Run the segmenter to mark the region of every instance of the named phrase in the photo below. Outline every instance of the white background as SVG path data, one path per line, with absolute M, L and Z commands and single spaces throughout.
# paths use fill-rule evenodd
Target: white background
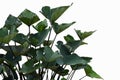
M 41 10 L 42 6 L 47 6 L 56 7 L 66 5 L 70 5 L 73 1 L 73 5 L 64 13 L 64 15 L 57 21 L 61 23 L 64 22 L 69 22 L 76 21 L 77 23 L 70 28 L 68 32 L 69 33 L 71 33 L 77 37 L 73 29 L 80 29 L 83 31 L 97 30 L 94 34 L 84 41 L 88 42 L 88 45 L 84 46 L 82 46 L 76 51 L 79 52 L 79 55 L 89 56 L 93 57 L 93 59 L 91 63 L 90 63 L 93 67 L 94 70 L 101 75 L 104 79 L 105 80 L 118 80 L 120 79 L 119 75 L 120 67 L 120 60 L 119 56 L 120 52 L 120 27 L 120 4 L 119 0 L 1 0 L 0 3 L 0 27 L 2 27 L 8 15 L 11 14 L 15 16 L 17 16 L 26 8 L 36 13 L 41 16 L 39 12 Z M 85 74 L 82 72 L 77 72 L 76 75 L 73 80 L 77 80 Z M 82 80 L 99 80 L 97 79 L 85 78 Z

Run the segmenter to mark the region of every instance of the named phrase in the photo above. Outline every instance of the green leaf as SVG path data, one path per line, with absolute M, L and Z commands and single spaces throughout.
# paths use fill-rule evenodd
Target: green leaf
M 42 21 L 35 26 L 33 27 L 39 32 L 40 32 L 44 30 L 46 30 L 44 29 L 48 26 L 47 21 L 46 19 Z
M 37 50 L 36 53 L 37 57 L 36 55 L 36 58 L 39 62 L 40 60 L 45 61 L 45 58 L 43 54 L 44 52 L 44 48 L 41 48 Z
M 52 26 L 56 34 L 58 34 L 62 32 L 69 27 L 75 23 L 76 22 L 71 22 L 73 23 L 64 23 L 59 25 L 58 23 L 54 23 L 53 26 Z
M 3 67 L 4 66 L 0 65 L 0 75 L 3 70 Z
M 51 10 L 49 6 L 44 6 L 43 8 L 42 6 L 42 11 L 41 12 L 47 19 L 52 20 L 50 19 L 51 17 Z
M 50 30 L 51 29 L 46 29 L 40 32 L 35 34 L 31 34 L 29 39 L 31 44 L 34 46 L 38 46 L 43 43 L 48 34 L 48 33 Z
M 81 64 L 77 64 L 75 65 L 71 65 L 72 70 L 77 70 L 82 69 L 86 67 L 86 65 Z
M 77 70 L 85 68 L 87 65 L 88 64 L 77 64 L 75 65 L 71 65 L 72 70 Z M 83 59 L 87 62 L 91 62 L 89 61 L 93 58 L 89 57 L 80 57 Z
M 14 16 L 10 15 L 7 17 L 7 20 L 5 22 L 4 28 L 5 27 L 10 30 L 13 28 L 17 28 L 22 24 L 20 20 Z
M 9 65 L 14 66 L 16 65 L 18 61 L 21 61 L 21 56 L 14 56 L 14 54 L 12 52 L 8 51 L 7 50 L 7 54 L 5 56 L 5 60 Z
M 67 9 L 71 6 L 63 6 L 59 7 L 51 9 L 51 20 L 52 22 L 56 21 Z
M 76 54 L 70 54 L 72 55 L 65 56 L 63 59 L 64 64 L 69 65 L 84 64 L 85 64 L 89 63 L 83 59 Z
M 74 41 L 74 40 L 73 36 L 69 35 L 65 36 L 64 35 L 64 39 L 67 41 L 65 42 L 70 42 Z
M 22 72 L 26 74 L 30 73 L 34 71 L 39 68 L 40 68 L 41 65 L 39 63 L 35 63 L 35 60 L 33 59 L 31 59 L 29 60 L 22 65 L 21 73 Z
M 27 36 L 23 35 L 25 34 L 19 33 L 13 38 L 13 42 L 14 41 L 18 43 L 23 44 L 25 41 L 26 43 Z
M 46 41 L 48 40 L 44 40 L 43 45 L 45 46 L 49 46 L 54 42 L 52 40 Z
M 64 45 L 62 41 L 58 41 L 57 44 L 58 44 L 57 47 L 60 51 L 60 52 L 63 56 L 70 55 L 71 54 L 71 50 L 65 45 Z
M 80 39 L 81 40 L 83 40 L 93 34 L 95 31 L 83 32 L 82 32 L 79 30 L 75 30 L 75 31 Z
M 81 44 L 81 41 L 79 40 L 75 40 L 70 42 L 69 42 L 65 45 L 69 46 L 69 47 L 73 53 Z
M 94 71 L 93 70 L 91 66 L 89 65 L 87 65 L 84 69 L 87 76 L 91 77 L 92 78 L 97 78 L 101 79 L 103 78 Z
M 50 20 L 51 23 L 54 23 L 66 10 L 71 6 L 65 6 L 57 7 L 52 9 L 51 10 L 49 6 L 44 6 L 46 7 L 43 7 L 41 12 L 46 18 Z
M 8 35 L 8 29 L 6 28 L 1 28 L 0 31 L 0 38 L 3 38 Z
M 25 9 L 18 17 L 22 22 L 29 26 L 40 20 L 38 16 L 34 13 L 27 9 Z
M 46 57 L 47 62 L 52 62 L 56 60 L 56 59 L 61 57 L 63 56 L 57 53 L 59 52 L 56 52 L 54 53 L 51 48 L 46 46 L 44 50 L 45 54 L 45 59 Z
M 11 50 L 12 48 L 12 50 L 14 54 L 14 55 L 18 56 L 19 55 L 26 54 L 24 53 L 28 51 L 29 50 L 21 46 L 1 46 L 2 49 L 8 52 L 12 51 Z
M 8 33 L 8 29 L 4 28 L 1 28 L 0 31 L 0 42 L 7 43 L 11 42 L 9 41 L 11 40 L 15 37 L 17 33 L 16 32 L 9 34 Z

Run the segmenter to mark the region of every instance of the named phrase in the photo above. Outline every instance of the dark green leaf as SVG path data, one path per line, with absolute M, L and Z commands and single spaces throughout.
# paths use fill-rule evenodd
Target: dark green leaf
M 25 42 L 27 38 L 24 34 L 20 33 L 16 35 L 13 39 L 13 41 L 18 42 L 16 43 L 24 44 L 24 42 Z
M 34 13 L 27 9 L 25 9 L 18 17 L 22 22 L 29 26 L 33 24 L 38 21 L 39 21 L 39 17 Z
M 40 60 L 45 61 L 45 58 L 43 54 L 44 52 L 44 48 L 41 48 L 37 50 L 36 53 L 37 57 L 36 55 L 36 58 L 39 62 Z
M 75 23 L 76 22 L 71 22 L 73 23 L 64 23 L 59 25 L 59 24 L 55 23 L 52 25 L 54 26 L 52 26 L 56 34 L 59 34 L 60 33 Z
M 62 41 L 58 41 L 57 44 L 58 44 L 57 47 L 60 51 L 60 52 L 63 56 L 70 55 L 71 54 L 71 50 L 66 46 L 64 45 Z
M 31 44 L 34 46 L 38 46 L 42 43 L 43 43 L 48 34 L 48 33 L 50 29 L 46 29 L 40 32 L 35 34 L 31 34 L 30 36 L 30 40 L 29 38 Z
M 5 56 L 5 61 L 12 66 L 16 65 L 18 61 L 22 60 L 21 59 L 21 56 L 14 56 L 14 54 L 13 53 L 8 51 L 6 55 Z
M 84 64 L 85 64 L 89 63 L 83 59 L 76 54 L 70 54 L 72 55 L 65 56 L 63 59 L 64 64 L 69 65 Z
M 74 41 L 74 40 L 73 36 L 69 35 L 65 36 L 64 35 L 64 39 L 67 41 L 65 42 L 70 42 Z
M 42 7 L 42 12 L 41 12 L 47 19 L 52 20 L 50 19 L 51 17 L 51 10 L 49 6 L 46 6 Z
M 0 65 L 0 75 L 3 70 L 3 67 L 4 66 Z
M 37 31 L 41 32 L 42 31 L 48 26 L 47 21 L 46 19 L 42 21 L 35 26 L 34 27 Z
M 81 45 L 81 41 L 79 40 L 76 40 L 69 42 L 66 44 L 71 50 L 73 52 Z
M 101 79 L 103 78 L 94 71 L 93 70 L 91 66 L 89 65 L 87 65 L 84 69 L 87 76 L 91 77 L 92 78 L 97 78 Z
M 21 46 L 1 46 L 2 49 L 8 52 L 11 52 L 11 48 L 12 50 L 14 54 L 14 55 L 18 56 L 19 55 L 26 54 L 24 53 L 28 51 L 29 50 Z
M 16 28 L 20 26 L 22 24 L 20 20 L 14 16 L 10 15 L 7 17 L 7 19 L 4 26 L 5 27 L 10 30 L 14 28 Z
M 82 32 L 79 30 L 75 30 L 75 31 L 80 39 L 81 40 L 83 40 L 93 34 L 95 31 L 83 32 Z
M 86 65 L 81 64 L 77 64 L 75 65 L 71 65 L 72 70 L 77 70 L 82 69 L 86 67 Z
M 45 49 L 45 57 L 47 61 L 48 62 L 52 62 L 56 60 L 56 59 L 61 57 L 63 56 L 57 53 L 59 52 L 56 52 L 54 53 L 51 48 L 46 46 Z
M 2 38 L 8 35 L 8 29 L 5 28 L 1 28 L 0 31 L 0 38 Z
M 35 60 L 33 59 L 28 60 L 26 63 L 25 62 L 22 66 L 21 72 L 22 72 L 26 74 L 30 73 L 34 71 L 39 68 L 40 68 L 40 64 L 39 63 L 35 63 Z
M 44 40 L 44 41 L 43 45 L 45 46 L 49 46 L 54 42 L 52 40 L 46 41 L 48 40 Z

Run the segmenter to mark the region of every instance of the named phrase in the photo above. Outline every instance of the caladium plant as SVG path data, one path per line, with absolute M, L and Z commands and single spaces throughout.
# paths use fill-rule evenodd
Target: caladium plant
M 40 14 L 42 14 L 45 18 L 44 20 L 40 20 L 40 17 L 35 13 L 27 9 L 20 13 L 20 15 L 16 17 L 10 14 L 5 22 L 5 25 L 1 28 L 0 29 L 0 50 L 4 50 L 4 52 L 0 51 L 0 75 L 2 76 L 3 80 L 72 80 L 73 77 L 76 71 L 83 69 L 85 72 L 85 76 L 83 77 L 87 76 L 93 78 L 97 78 L 102 79 L 102 77 L 95 72 L 89 64 L 92 58 L 90 57 L 85 57 L 78 55 L 75 50 L 82 45 L 88 44 L 83 40 L 85 39 L 94 33 L 96 31 L 81 32 L 81 30 L 75 30 L 76 34 L 77 36 L 78 34 L 78 38 L 77 40 L 71 35 L 73 34 L 63 35 L 63 36 L 66 42 L 65 42 L 60 39 L 55 44 L 56 37 L 58 37 L 60 33 L 64 32 L 67 29 L 75 23 L 74 21 L 69 23 L 57 23 L 56 19 L 59 19 L 62 15 L 71 5 L 68 6 L 62 6 L 54 8 L 50 8 L 49 6 L 45 6 L 41 8 Z M 19 27 L 24 27 L 28 27 L 28 34 L 20 33 Z M 55 35 L 54 39 L 52 41 L 50 37 L 53 36 L 52 31 L 54 31 Z M 34 33 L 32 32 L 31 27 L 37 31 Z M 57 47 L 57 50 L 53 48 L 53 46 Z M 84 78 L 80 78 L 79 80 L 83 79 Z M 22 24 L 26 25 L 22 26 Z M 70 68 L 67 67 L 69 66 Z

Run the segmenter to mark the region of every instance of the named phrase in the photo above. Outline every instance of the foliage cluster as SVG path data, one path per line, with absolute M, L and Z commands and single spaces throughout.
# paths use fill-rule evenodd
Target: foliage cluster
M 79 38 L 78 40 L 74 39 L 74 37 L 73 36 L 69 34 L 65 36 L 66 35 L 63 36 L 66 42 L 60 41 L 60 40 L 55 43 L 56 37 L 62 32 L 68 28 L 76 22 L 67 23 L 63 23 L 59 24 L 56 20 L 71 6 L 62 6 L 54 8 L 50 8 L 49 6 L 43 6 L 40 12 L 45 18 L 42 22 L 39 17 L 33 12 L 27 9 L 26 9 L 17 17 L 10 15 L 8 16 L 4 26 L 0 29 L 0 49 L 6 51 L 1 53 L 0 54 L 0 74 L 3 78 L 3 80 L 53 80 L 71 80 L 74 75 L 74 73 L 78 70 L 84 69 L 86 75 L 83 77 L 88 76 L 92 78 L 98 78 L 102 79 L 92 68 L 88 63 L 90 62 L 92 58 L 90 57 L 86 57 L 80 56 L 76 53 L 75 52 L 76 49 L 82 45 L 85 45 L 84 39 L 85 39 L 94 33 L 94 31 L 82 32 L 80 31 L 82 30 L 75 30 L 75 31 Z M 20 34 L 19 27 L 23 27 L 22 24 L 26 24 L 25 25 L 24 27 L 28 27 L 28 34 L 21 33 Z M 55 36 L 53 40 L 50 39 L 51 36 L 54 36 L 50 33 L 53 31 L 55 32 Z M 53 47 L 54 45 L 52 44 L 55 44 L 58 50 L 55 51 Z M 31 30 L 32 26 L 36 31 L 34 34 Z M 22 64 L 21 61 L 25 61 Z M 69 65 L 71 69 L 68 68 Z M 47 24 L 51 23 L 50 24 L 50 25 Z M 23 60 L 26 59 L 26 61 Z

